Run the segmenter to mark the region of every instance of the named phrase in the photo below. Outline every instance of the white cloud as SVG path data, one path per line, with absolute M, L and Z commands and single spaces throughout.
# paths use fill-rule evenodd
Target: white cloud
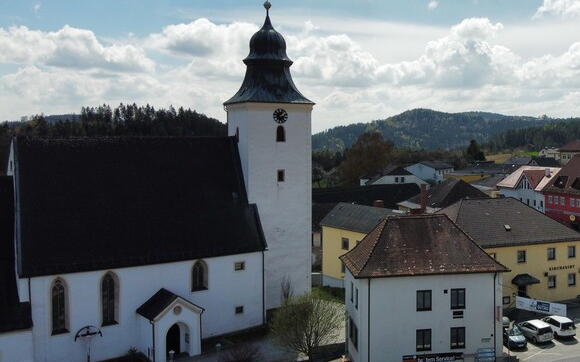
M 37 13 L 39 12 L 41 7 L 41 3 L 35 3 L 33 6 L 33 10 L 35 14 L 39 14 Z
M 433 10 L 438 7 L 439 4 L 438 1 L 433 0 L 428 3 L 428 8 L 429 10 Z
M 65 26 L 56 32 L 44 32 L 30 29 L 24 26 L 19 27 L 11 27 L 7 30 L 0 28 L 0 63 L 9 63 L 50 66 L 51 67 L 85 69 L 103 69 L 113 71 L 126 71 L 153 72 L 155 65 L 153 61 L 147 58 L 143 49 L 130 45 L 115 45 L 105 46 L 100 43 L 92 31 Z
M 580 17 L 580 0 L 544 0 L 543 4 L 537 10 L 533 17 L 535 19 L 541 18 L 547 15 L 552 15 L 557 16 L 563 18 L 573 18 Z
M 227 25 L 217 25 L 204 18 L 185 24 L 178 24 L 165 27 L 161 33 L 154 34 L 150 35 L 146 43 L 149 48 L 161 50 L 190 59 L 192 56 L 198 58 L 232 55 L 237 55 L 241 53 L 248 53 L 248 44 L 251 37 L 258 29 L 255 24 L 243 23 L 234 23 Z

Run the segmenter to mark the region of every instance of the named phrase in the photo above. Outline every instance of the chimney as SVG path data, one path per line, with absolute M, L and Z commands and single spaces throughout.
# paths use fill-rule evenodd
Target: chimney
M 382 200 L 374 200 L 373 202 L 373 206 L 376 207 L 380 208 L 384 208 L 384 201 Z
M 549 177 L 548 178 L 551 176 L 551 170 L 549 168 L 545 168 L 545 177 Z
M 422 184 L 421 185 L 421 206 L 420 211 L 421 213 L 425 213 L 426 211 L 427 201 L 427 197 L 426 184 L 424 183 Z

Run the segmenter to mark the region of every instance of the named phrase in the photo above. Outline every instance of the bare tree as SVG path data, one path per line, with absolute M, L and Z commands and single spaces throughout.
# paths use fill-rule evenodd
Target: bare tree
M 344 322 L 344 313 L 341 305 L 325 297 L 316 297 L 310 294 L 305 294 L 295 297 L 290 297 L 284 301 L 282 305 L 275 313 L 270 323 L 270 332 L 275 342 L 287 350 L 304 354 L 311 360 L 313 352 L 317 347 L 330 343 L 338 336 L 339 330 Z
M 281 283 L 281 289 L 282 299 L 283 301 L 288 299 L 289 298 L 293 295 L 293 289 L 290 277 L 287 275 L 285 275 Z

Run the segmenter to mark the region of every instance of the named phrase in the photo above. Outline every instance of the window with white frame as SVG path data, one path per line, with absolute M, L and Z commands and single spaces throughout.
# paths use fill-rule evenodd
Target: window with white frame
M 547 248 L 547 256 L 548 260 L 555 260 L 556 258 L 556 252 L 555 248 L 551 247 L 549 248 Z
M 575 286 L 576 284 L 576 274 L 574 273 L 569 273 L 568 276 L 568 286 Z
M 344 237 L 342 237 L 341 240 L 341 246 L 342 250 L 349 250 L 349 239 Z
M 548 288 L 555 288 L 556 286 L 556 277 L 555 275 L 551 275 L 549 276 L 548 277 Z
M 517 253 L 517 263 L 525 263 L 526 261 L 526 251 L 524 250 L 518 250 Z
M 575 250 L 576 250 L 575 246 L 574 245 L 570 245 L 567 247 L 568 253 L 568 258 L 575 258 L 576 256 Z
M 551 204 L 553 203 L 553 198 L 550 194 L 548 197 L 548 203 Z
M 561 195 L 560 200 L 560 205 L 563 205 L 564 207 L 565 203 L 565 197 L 562 197 Z

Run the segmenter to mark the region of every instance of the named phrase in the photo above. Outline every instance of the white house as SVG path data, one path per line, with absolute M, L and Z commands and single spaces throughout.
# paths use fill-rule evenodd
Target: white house
M 427 181 L 432 181 L 435 183 L 442 183 L 445 179 L 444 175 L 449 173 L 455 170 L 453 166 L 443 162 L 439 161 L 422 161 L 413 165 L 405 167 L 405 169 L 422 180 Z
M 360 178 L 360 186 L 369 185 L 392 184 L 400 184 L 413 183 L 419 186 L 426 183 L 426 182 L 420 179 L 404 168 L 400 166 L 394 165 L 390 165 L 378 172 L 369 173 L 365 175 Z
M 386 217 L 354 249 L 340 257 L 347 269 L 345 277 L 347 322 L 346 332 L 348 353 L 352 362 L 389 361 L 426 361 L 425 357 L 441 360 L 474 361 L 479 349 L 493 350 L 496 356 L 502 356 L 502 345 L 501 272 L 510 271 L 487 254 L 445 215 L 420 215 L 414 216 Z
M 559 172 L 561 168 L 557 167 L 522 166 L 505 178 L 497 183 L 496 187 L 501 195 L 505 197 L 512 197 L 541 212 L 544 213 L 545 209 L 545 197 L 541 190 L 549 183 L 553 176 Z
M 0 361 L 22 362 L 35 361 L 53 362 L 86 360 L 90 340 L 90 358 L 96 361 L 121 356 L 134 347 L 156 362 L 166 361 L 169 351 L 192 356 L 201 353 L 201 340 L 264 325 L 267 310 L 280 305 L 283 284 L 297 294 L 310 290 L 311 250 L 311 111 L 314 104 L 299 93 L 291 78 L 283 37 L 273 29 L 267 12 L 264 26 L 251 38 L 246 77 L 239 91 L 224 104 L 228 113 L 229 137 L 202 138 L 190 137 L 168 138 L 151 137 L 80 139 L 43 139 L 21 138 L 13 140 L 7 175 L 0 180 Z

